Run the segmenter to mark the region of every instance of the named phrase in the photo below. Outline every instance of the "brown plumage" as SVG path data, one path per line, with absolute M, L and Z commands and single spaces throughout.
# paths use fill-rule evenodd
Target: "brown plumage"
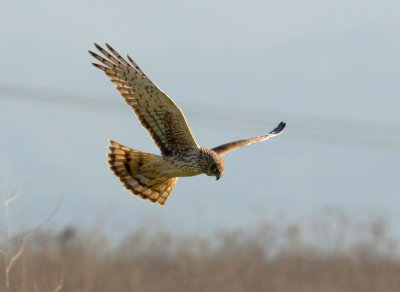
M 216 176 L 217 180 L 223 175 L 225 167 L 222 155 L 237 148 L 266 140 L 281 133 L 286 125 L 283 121 L 268 134 L 253 138 L 227 143 L 212 149 L 208 149 L 198 146 L 190 130 L 183 113 L 176 104 L 149 79 L 131 58 L 127 56 L 129 62 L 119 55 L 110 45 L 105 44 L 110 52 L 95 44 L 96 48 L 105 56 L 103 57 L 91 51 L 88 52 L 103 64 L 92 64 L 106 73 L 126 102 L 134 111 L 142 124 L 150 134 L 161 152 L 162 156 L 145 153 L 121 145 L 114 141 L 110 141 L 108 160 L 111 169 L 131 193 L 151 202 L 164 205 L 179 176 L 192 176 L 204 173 L 210 176 Z

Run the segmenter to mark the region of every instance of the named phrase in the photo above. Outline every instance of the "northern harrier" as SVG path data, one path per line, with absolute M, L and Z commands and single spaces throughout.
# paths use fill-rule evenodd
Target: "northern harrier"
M 92 51 L 88 52 L 103 64 L 101 65 L 93 63 L 94 66 L 104 71 L 126 102 L 134 111 L 142 124 L 148 131 L 161 152 L 161 156 L 142 152 L 127 147 L 110 140 L 108 160 L 111 169 L 124 185 L 132 194 L 137 195 L 144 199 L 164 205 L 176 182 L 178 177 L 192 176 L 204 173 L 210 176 L 215 176 L 217 180 L 223 175 L 225 164 L 221 156 L 237 148 L 266 140 L 281 133 L 286 125 L 283 121 L 274 129 L 266 135 L 232 142 L 216 147 L 211 150 L 198 146 L 190 130 L 183 113 L 176 104 L 149 79 L 131 58 L 127 55 L 129 62 L 119 55 L 110 45 L 106 44 L 108 51 L 96 44 L 96 48 L 105 56 L 102 57 Z

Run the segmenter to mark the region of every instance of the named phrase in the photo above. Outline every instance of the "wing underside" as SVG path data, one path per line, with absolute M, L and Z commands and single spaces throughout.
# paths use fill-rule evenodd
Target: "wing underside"
M 92 64 L 103 71 L 104 71 L 129 106 L 133 109 L 141 123 L 148 131 L 163 155 L 170 155 L 177 151 L 176 145 L 170 143 L 173 141 L 179 141 L 179 150 L 184 152 L 198 147 L 182 112 L 176 104 L 149 79 L 131 58 L 127 56 L 129 62 L 127 61 L 110 46 L 106 44 L 109 52 L 95 43 L 96 48 L 105 56 L 103 57 L 91 51 L 88 52 L 103 64 Z
M 283 131 L 286 126 L 286 122 L 281 122 L 277 127 L 268 133 L 268 134 L 248 139 L 246 139 L 230 142 L 211 149 L 220 155 L 223 155 L 238 148 L 252 144 L 264 141 L 268 139 L 278 135 Z

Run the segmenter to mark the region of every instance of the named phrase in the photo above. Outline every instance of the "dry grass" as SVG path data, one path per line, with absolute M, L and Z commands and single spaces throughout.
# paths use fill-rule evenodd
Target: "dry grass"
M 365 224 L 350 224 L 331 230 L 323 228 L 325 220 L 321 220 L 308 229 L 299 225 L 295 225 L 279 230 L 268 224 L 250 232 L 239 231 L 219 234 L 210 239 L 200 238 L 179 238 L 169 233 L 140 230 L 135 232 L 116 246 L 112 246 L 107 238 L 94 232 L 84 232 L 70 227 L 59 233 L 37 231 L 27 239 L 24 251 L 10 272 L 10 291 L 177 291 L 324 291 L 364 291 L 400 291 L 400 260 L 394 256 L 394 242 L 387 234 L 385 224 L 379 220 Z M 17 242 L 13 245 L 2 247 L 8 250 L 16 252 L 19 246 Z M 0 291 L 4 291 L 5 283 L 4 277 L 0 272 Z M 0 271 L 4 270 L 4 261 L 0 261 Z M 306 238 L 314 238 L 307 242 Z

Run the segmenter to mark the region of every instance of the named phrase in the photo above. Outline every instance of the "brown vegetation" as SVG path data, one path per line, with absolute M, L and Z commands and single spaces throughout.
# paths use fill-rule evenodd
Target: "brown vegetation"
M 388 237 L 384 222 L 379 220 L 365 224 L 347 224 L 339 228 L 330 229 L 324 228 L 323 219 L 308 229 L 296 224 L 280 230 L 268 224 L 251 231 L 241 231 L 220 233 L 210 239 L 200 238 L 183 238 L 169 233 L 149 231 L 144 229 L 135 232 L 117 245 L 95 232 L 83 232 L 70 227 L 60 233 L 48 231 L 43 233 L 39 230 L 27 238 L 22 254 L 10 271 L 10 291 L 177 291 L 324 291 L 386 291 L 400 291 L 400 260 L 394 256 L 394 241 Z M 15 239 L 15 244 L 1 247 L 10 252 L 10 259 L 20 248 L 20 241 Z M 5 291 L 5 278 L 3 272 L 6 261 L 0 260 L 0 291 Z

